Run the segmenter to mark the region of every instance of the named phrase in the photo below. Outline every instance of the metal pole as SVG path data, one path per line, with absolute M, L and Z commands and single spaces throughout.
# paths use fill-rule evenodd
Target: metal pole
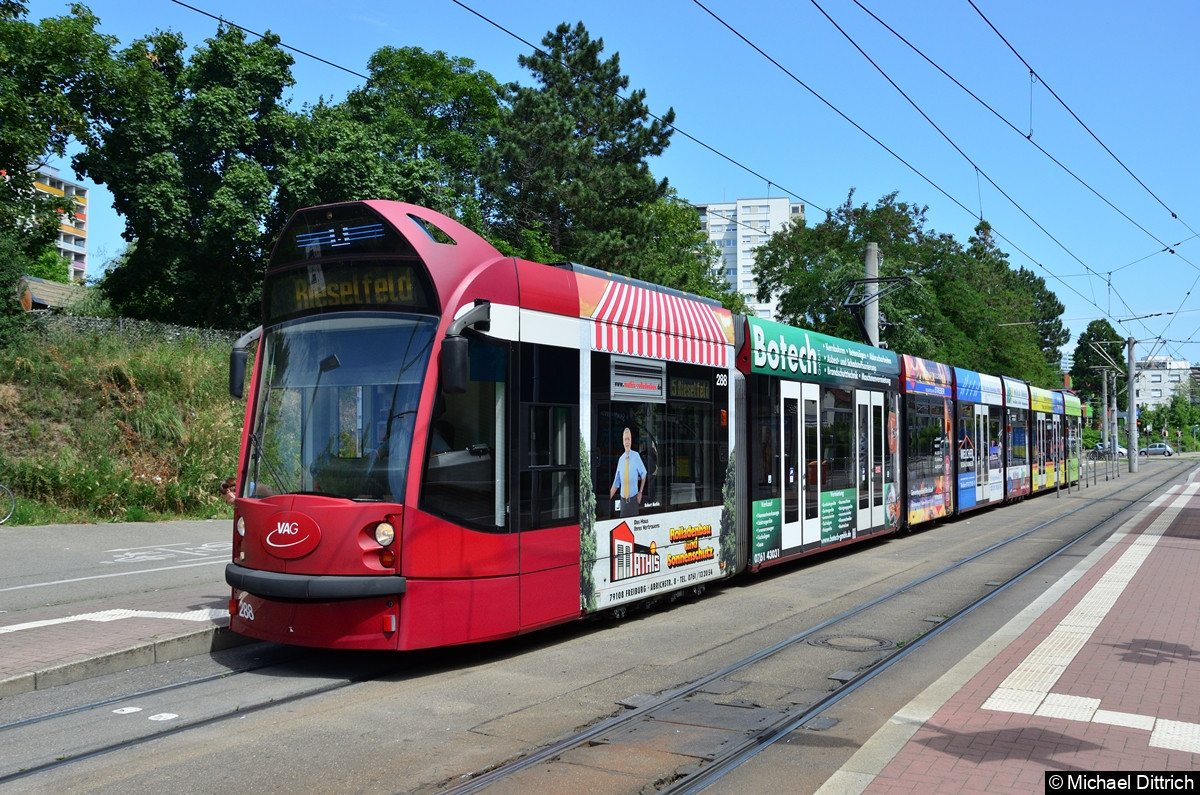
M 1108 390 L 1109 373 L 1106 371 L 1101 371 L 1102 381 L 1102 441 L 1104 445 L 1104 450 L 1107 451 L 1111 450 L 1110 444 L 1109 425 L 1110 417 L 1109 413 Z
M 865 275 L 866 279 L 865 290 L 864 322 L 867 332 L 870 346 L 879 347 L 880 336 L 879 329 L 878 280 L 879 274 L 879 252 L 877 243 L 868 242 L 865 257 Z
M 1128 447 L 1129 473 L 1138 473 L 1138 435 L 1135 378 L 1135 339 L 1131 336 L 1127 341 L 1128 348 L 1127 357 L 1127 429 L 1129 440 Z

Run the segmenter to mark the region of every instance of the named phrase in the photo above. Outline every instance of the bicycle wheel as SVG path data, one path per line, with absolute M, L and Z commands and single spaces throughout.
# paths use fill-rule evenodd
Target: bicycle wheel
M 3 524 L 9 520 L 15 511 L 15 497 L 13 493 L 7 486 L 0 484 L 0 516 L 0 524 Z

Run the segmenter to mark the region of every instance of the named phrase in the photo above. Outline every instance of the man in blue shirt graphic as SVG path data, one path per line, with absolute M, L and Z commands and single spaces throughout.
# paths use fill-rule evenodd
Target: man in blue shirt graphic
M 610 491 L 610 499 L 620 492 L 620 515 L 627 518 L 637 516 L 642 497 L 642 490 L 645 484 L 647 470 L 639 454 L 631 449 L 632 443 L 631 431 L 627 426 L 623 432 L 622 440 L 625 451 L 618 460 L 617 468 Z

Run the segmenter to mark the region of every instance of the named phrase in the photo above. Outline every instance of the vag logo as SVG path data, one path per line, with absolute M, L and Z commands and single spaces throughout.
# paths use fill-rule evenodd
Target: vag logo
M 321 531 L 315 520 L 305 514 L 293 511 L 285 511 L 272 515 L 265 524 L 269 529 L 262 538 L 263 547 L 272 555 L 279 558 L 290 559 L 298 558 L 308 554 L 315 550 L 321 540 Z

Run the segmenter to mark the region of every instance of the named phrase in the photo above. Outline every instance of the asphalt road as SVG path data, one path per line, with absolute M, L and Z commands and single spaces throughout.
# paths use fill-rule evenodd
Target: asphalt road
M 49 605 L 86 605 L 101 597 L 123 596 L 175 588 L 224 583 L 224 566 L 230 560 L 232 521 L 227 519 L 150 523 L 121 523 L 86 525 L 0 526 L 0 611 L 13 612 Z

